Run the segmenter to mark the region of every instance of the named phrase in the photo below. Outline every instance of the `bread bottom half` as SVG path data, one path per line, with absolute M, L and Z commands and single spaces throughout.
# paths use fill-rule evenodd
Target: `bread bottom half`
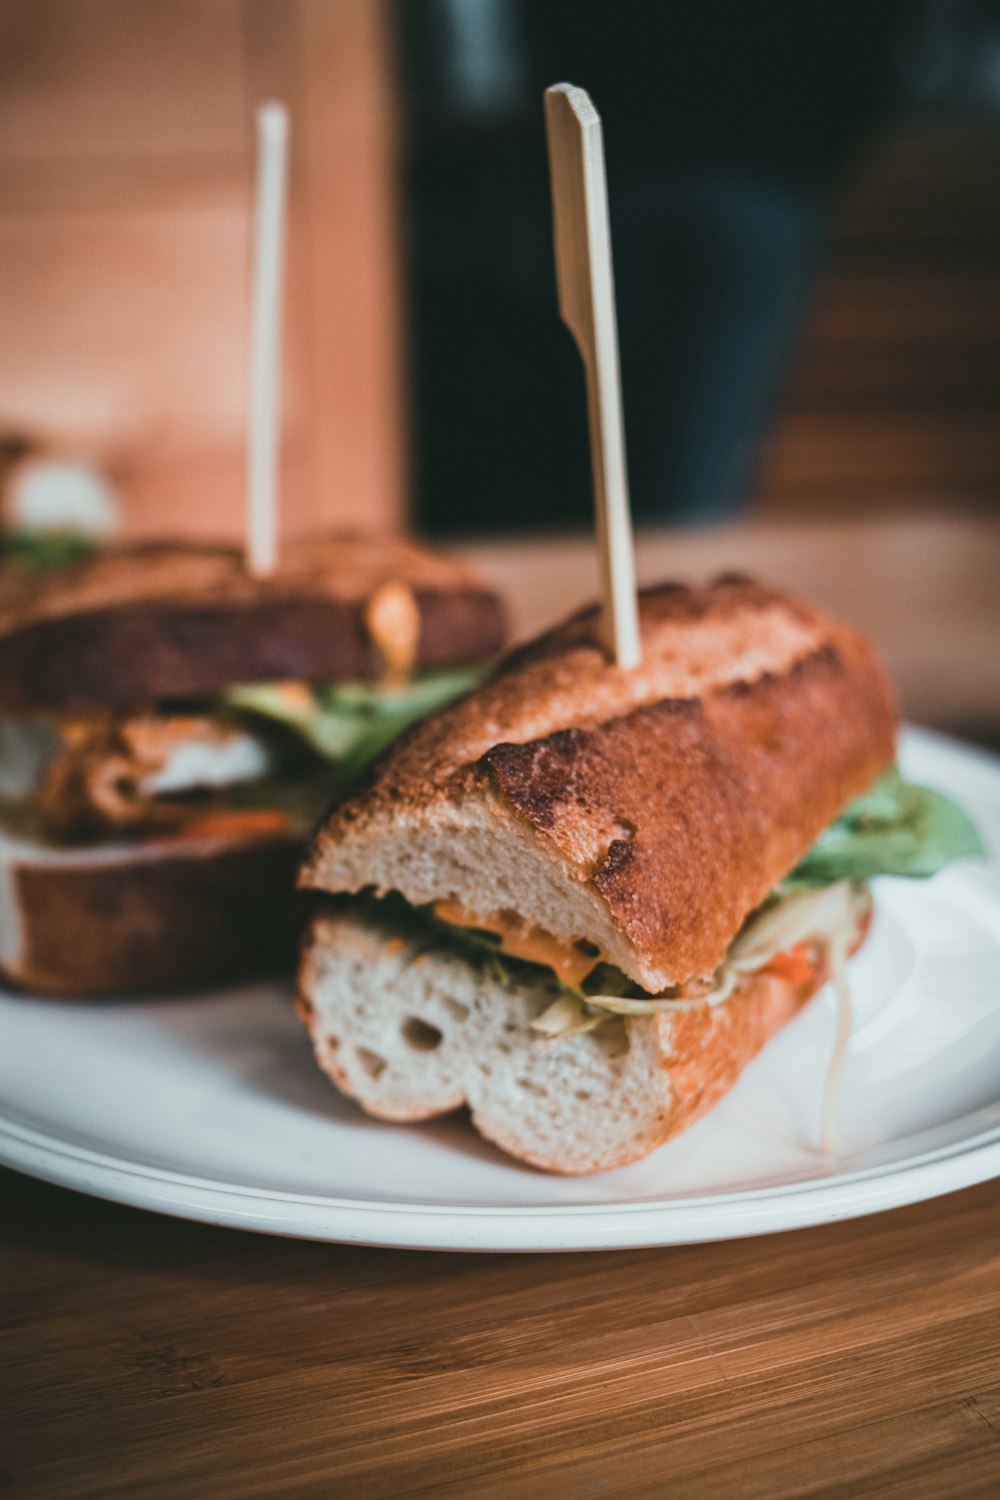
M 548 1171 L 571 1174 L 605 1170 L 638 1160 L 701 1116 L 725 1094 L 766 1041 L 816 993 L 828 976 L 821 970 L 799 984 L 766 973 L 753 976 L 724 1004 L 636 1019 L 615 1019 L 588 1033 L 551 1042 L 530 1028 L 532 1020 L 551 1004 L 559 989 L 540 969 L 537 982 L 509 988 L 489 970 L 444 947 L 426 948 L 417 932 L 401 936 L 365 909 L 347 905 L 313 917 L 305 942 L 298 1005 L 320 1065 L 338 1087 L 371 1114 L 392 1121 L 420 1121 L 467 1105 L 479 1133 L 516 1158 Z
M 295 870 L 303 852 L 300 839 L 219 840 L 56 849 L 3 835 L 0 839 L 0 978 L 24 990 L 65 996 L 117 996 L 193 989 L 292 970 L 303 912 L 294 889 Z

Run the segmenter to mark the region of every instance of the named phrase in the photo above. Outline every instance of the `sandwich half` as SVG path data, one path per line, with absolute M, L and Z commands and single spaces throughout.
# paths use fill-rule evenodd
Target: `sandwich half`
M 0 571 L 0 973 L 21 987 L 63 994 L 138 993 L 234 980 L 293 966 L 301 917 L 294 875 L 318 815 L 365 761 L 406 725 L 465 688 L 503 642 L 503 610 L 495 593 L 472 570 L 397 538 L 325 537 L 288 547 L 278 573 L 261 581 L 248 576 L 236 548 L 164 542 L 115 546 L 47 572 L 11 561 Z
M 483 1135 L 523 1161 L 559 1172 L 588 1172 L 636 1160 L 701 1115 L 731 1087 L 745 1065 L 863 940 L 871 914 L 865 885 L 881 830 L 893 825 L 892 859 L 900 873 L 922 873 L 929 823 L 961 853 L 975 838 L 957 810 L 931 807 L 892 773 L 896 711 L 884 672 L 869 642 L 797 600 L 736 576 L 703 587 L 662 586 L 641 593 L 642 666 L 627 673 L 608 663 L 599 643 L 597 609 L 589 609 L 505 659 L 485 685 L 409 732 L 372 768 L 363 788 L 337 805 L 315 839 L 300 881 L 332 898 L 314 918 L 305 941 L 298 1002 L 320 1063 L 339 1088 L 382 1119 L 421 1120 L 466 1104 Z

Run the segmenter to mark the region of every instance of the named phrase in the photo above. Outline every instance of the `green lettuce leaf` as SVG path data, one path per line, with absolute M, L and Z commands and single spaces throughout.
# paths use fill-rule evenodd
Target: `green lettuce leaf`
M 929 877 L 954 858 L 985 853 L 978 832 L 965 813 L 940 792 L 907 782 L 896 767 L 888 769 L 870 791 L 856 801 L 824 832 L 783 886 L 830 884 L 842 879 L 861 882 L 879 875 Z
M 276 723 L 295 733 L 317 758 L 317 767 L 310 775 L 287 778 L 273 778 L 230 791 L 228 802 L 238 806 L 284 806 L 298 825 L 307 830 L 348 787 L 365 765 L 411 724 L 474 685 L 479 673 L 466 669 L 426 673 L 404 686 L 393 687 L 364 683 L 300 686 L 290 693 L 282 684 L 246 684 L 229 689 L 222 697 L 227 709 Z
M 479 672 L 465 669 L 429 672 L 398 688 L 358 682 L 313 686 L 301 693 L 289 694 L 281 684 L 251 684 L 234 687 L 223 695 L 227 707 L 275 721 L 296 733 L 315 754 L 338 765 L 340 786 L 346 783 L 405 728 L 473 686 Z
M 36 532 L 14 529 L 0 533 L 0 561 L 11 564 L 33 573 L 42 574 L 53 571 L 92 555 L 97 549 L 97 545 L 91 537 L 69 532 Z

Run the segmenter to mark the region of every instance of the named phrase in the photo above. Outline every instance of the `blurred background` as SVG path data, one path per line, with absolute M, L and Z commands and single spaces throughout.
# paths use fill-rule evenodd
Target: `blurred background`
M 286 383 L 286 521 L 297 530 L 324 521 L 376 526 L 405 518 L 434 533 L 585 524 L 590 505 L 581 369 L 556 312 L 541 90 L 562 77 L 587 86 L 605 117 L 633 504 L 640 520 L 696 522 L 739 514 L 868 513 L 872 507 L 994 508 L 1000 485 L 1000 5 L 989 0 L 540 0 L 2 0 L 0 23 L 0 433 L 8 455 L 32 442 L 87 456 L 110 469 L 125 489 L 128 527 L 235 531 L 239 521 L 253 105 L 270 94 L 289 100 L 294 138 Z
M 818 577 L 818 596 L 867 608 L 893 594 L 912 625 L 914 603 L 981 590 L 999 567 L 996 523 L 1000 476 L 1000 0 L 419 0 L 0 0 L 0 471 L 10 477 L 31 453 L 85 461 L 111 477 L 123 499 L 125 530 L 237 537 L 241 530 L 253 107 L 269 96 L 289 102 L 293 143 L 285 366 L 283 527 L 407 525 L 437 538 L 581 532 L 591 509 L 582 371 L 556 307 L 541 90 L 563 78 L 588 87 L 605 121 L 633 509 L 644 527 L 748 526 L 754 537 L 724 559 L 799 578 L 808 549 L 780 551 L 805 523 L 844 550 L 835 587 Z M 964 649 L 980 673 L 995 647 L 978 622 Z M 698 566 L 719 550 L 673 541 L 669 555 Z M 525 552 L 505 565 L 525 591 Z M 503 548 L 484 544 L 483 556 L 503 567 Z

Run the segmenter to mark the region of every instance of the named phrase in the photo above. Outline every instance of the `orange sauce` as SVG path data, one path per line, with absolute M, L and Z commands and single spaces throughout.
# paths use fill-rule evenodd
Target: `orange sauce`
M 193 816 L 176 828 L 161 832 L 157 836 L 160 841 L 174 841 L 216 838 L 237 838 L 278 835 L 290 831 L 292 819 L 286 810 L 274 808 L 254 809 L 221 809 L 209 811 Z
M 599 959 L 596 955 L 584 953 L 572 942 L 556 938 L 539 927 L 525 922 L 515 914 L 507 912 L 492 913 L 485 916 L 470 913 L 455 900 L 438 900 L 433 907 L 435 915 L 442 920 L 456 926 L 473 928 L 495 933 L 499 937 L 501 950 L 511 956 L 551 967 L 563 984 L 577 988 Z

